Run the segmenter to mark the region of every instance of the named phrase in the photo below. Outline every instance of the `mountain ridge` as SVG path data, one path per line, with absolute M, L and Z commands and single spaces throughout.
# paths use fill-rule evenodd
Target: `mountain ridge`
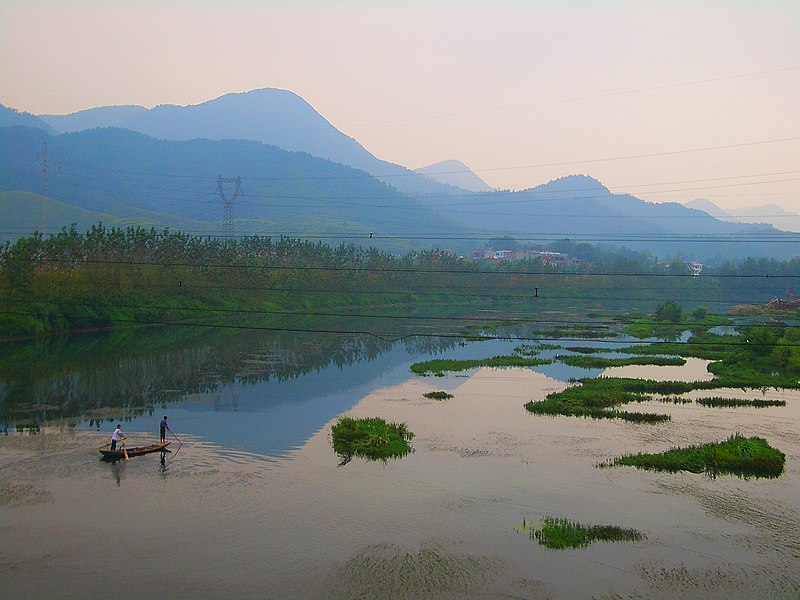
M 426 175 L 442 183 L 446 184 L 472 192 L 485 192 L 492 191 L 492 188 L 468 167 L 460 161 L 453 159 L 441 161 L 424 167 L 415 169 L 415 172 Z
M 453 194 L 462 191 L 399 165 L 378 159 L 351 137 L 339 131 L 300 96 L 291 91 L 274 88 L 263 88 L 244 92 L 231 93 L 197 104 L 183 106 L 163 103 L 150 109 L 135 106 L 99 107 L 67 115 L 48 115 L 40 118 L 60 134 L 101 127 L 123 127 L 158 139 L 184 141 L 200 138 L 215 140 L 234 139 L 259 141 L 290 151 L 306 152 L 314 156 L 363 170 L 405 193 Z

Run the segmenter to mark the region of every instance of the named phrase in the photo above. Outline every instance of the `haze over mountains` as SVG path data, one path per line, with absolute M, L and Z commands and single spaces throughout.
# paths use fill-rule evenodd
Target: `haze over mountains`
M 769 204 L 726 210 L 705 199 L 696 199 L 685 203 L 685 206 L 703 211 L 721 220 L 738 223 L 767 224 L 784 231 L 800 232 L 800 215 L 786 210 L 775 204 Z
M 145 223 L 211 234 L 221 234 L 222 201 L 217 192 L 217 176 L 241 178 L 244 194 L 235 204 L 236 233 L 309 236 L 387 244 L 396 249 L 438 246 L 464 251 L 488 238 L 506 234 L 528 244 L 565 238 L 649 250 L 661 257 L 675 256 L 704 261 L 753 255 L 783 258 L 793 257 L 799 236 L 786 235 L 769 226 L 727 222 L 701 210 L 674 203 L 652 204 L 628 195 L 616 195 L 590 176 L 569 176 L 520 192 L 495 192 L 459 161 L 445 161 L 415 171 L 377 159 L 353 139 L 338 131 L 300 97 L 288 91 L 268 89 L 229 95 L 194 106 L 163 105 L 150 109 L 135 106 L 101 107 L 69 115 L 37 117 L 0 106 L 0 193 L 0 213 L 8 231 L 31 232 L 31 223 L 42 223 L 42 150 L 47 142 L 49 166 L 49 198 L 55 215 L 82 223 L 98 217 L 111 224 Z M 52 221 L 51 232 L 68 222 Z

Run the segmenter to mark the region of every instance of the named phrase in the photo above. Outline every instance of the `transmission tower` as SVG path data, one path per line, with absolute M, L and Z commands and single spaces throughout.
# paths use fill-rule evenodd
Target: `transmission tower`
M 224 208 L 223 219 L 223 226 L 227 237 L 232 237 L 234 233 L 233 228 L 233 208 L 236 198 L 242 196 L 240 177 L 232 178 L 224 178 L 220 175 L 218 178 L 218 184 L 217 191 L 223 203 Z M 232 197 L 228 198 L 225 191 L 223 184 L 231 184 L 235 185 Z
M 42 163 L 42 168 L 44 187 L 43 210 L 43 235 L 46 235 L 48 227 L 48 184 L 49 170 L 48 147 L 46 140 L 44 143 L 44 150 L 41 157 Z

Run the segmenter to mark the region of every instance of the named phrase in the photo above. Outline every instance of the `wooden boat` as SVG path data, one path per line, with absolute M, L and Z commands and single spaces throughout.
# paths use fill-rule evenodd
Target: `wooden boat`
M 102 455 L 102 459 L 115 461 L 118 460 L 125 459 L 125 450 L 127 450 L 128 457 L 141 455 L 149 453 L 163 451 L 167 452 L 171 451 L 166 448 L 172 442 L 168 441 L 158 443 L 154 443 L 149 445 L 132 447 L 123 449 L 122 447 L 112 450 L 105 448 L 100 448 L 99 450 Z

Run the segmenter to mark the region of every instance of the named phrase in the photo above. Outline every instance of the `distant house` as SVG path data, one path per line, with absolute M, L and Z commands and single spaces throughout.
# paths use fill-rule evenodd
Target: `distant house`
M 566 253 L 528 249 L 494 249 L 490 247 L 480 247 L 472 250 L 471 255 L 474 260 L 482 260 L 500 262 L 527 260 L 538 260 L 545 264 L 560 265 L 574 265 L 581 264 L 580 260 L 570 257 Z
M 472 250 L 471 255 L 474 260 L 485 260 L 494 258 L 494 250 L 489 247 L 480 247 Z

